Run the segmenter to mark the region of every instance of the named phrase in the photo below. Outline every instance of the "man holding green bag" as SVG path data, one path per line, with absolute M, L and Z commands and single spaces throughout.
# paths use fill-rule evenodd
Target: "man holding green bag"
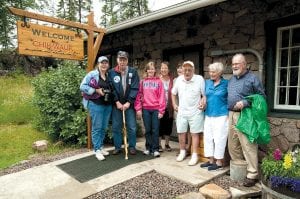
M 256 93 L 265 97 L 264 90 L 262 84 L 257 77 L 247 69 L 247 63 L 244 54 L 235 54 L 232 59 L 232 65 L 233 75 L 229 81 L 228 86 L 228 98 L 229 120 L 229 126 L 228 147 L 230 155 L 232 160 L 246 160 L 247 164 L 247 176 L 243 184 L 246 187 L 250 187 L 254 186 L 257 181 L 258 183 L 258 147 L 257 143 L 251 143 L 245 134 L 239 131 L 236 127 L 237 122 L 241 111 L 245 108 L 251 105 L 250 101 L 245 98 Z

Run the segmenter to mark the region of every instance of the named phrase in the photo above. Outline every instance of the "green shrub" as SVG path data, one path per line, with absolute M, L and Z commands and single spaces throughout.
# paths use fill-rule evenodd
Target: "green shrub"
M 83 109 L 81 103 L 82 97 L 79 88 L 80 83 L 86 72 L 78 66 L 73 64 L 70 62 L 66 62 L 55 69 L 51 69 L 47 72 L 43 72 L 33 81 L 34 91 L 34 104 L 39 108 L 39 115 L 37 121 L 37 127 L 41 130 L 48 133 L 54 140 L 60 140 L 66 143 L 82 144 L 80 145 L 86 144 L 86 113 Z

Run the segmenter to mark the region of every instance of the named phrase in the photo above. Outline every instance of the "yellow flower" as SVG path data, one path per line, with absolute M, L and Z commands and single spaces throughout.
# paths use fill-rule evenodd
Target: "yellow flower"
M 284 157 L 284 161 L 283 165 L 285 169 L 288 169 L 292 167 L 293 159 L 291 152 L 288 152 Z

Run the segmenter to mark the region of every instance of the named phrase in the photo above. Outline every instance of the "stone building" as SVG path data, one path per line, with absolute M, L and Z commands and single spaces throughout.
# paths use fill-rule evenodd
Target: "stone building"
M 130 52 L 130 64 L 140 69 L 151 59 L 158 64 L 165 60 L 170 61 L 174 74 L 178 61 L 183 60 L 192 60 L 197 67 L 196 72 L 208 78 L 207 66 L 216 61 L 221 61 L 226 66 L 224 78 L 229 78 L 231 74 L 231 56 L 238 52 L 245 54 L 249 63 L 249 68 L 257 74 L 262 80 L 266 89 L 269 111 L 268 115 L 271 127 L 272 140 L 268 146 L 273 148 L 278 147 L 285 151 L 292 147 L 295 143 L 300 143 L 300 58 L 300 0 L 200 0 L 192 0 L 153 12 L 147 15 L 129 20 L 107 28 L 107 34 L 104 36 L 99 54 L 109 56 L 114 66 L 116 58 L 116 52 L 121 49 Z M 266 146 L 260 146 L 261 151 L 267 151 Z

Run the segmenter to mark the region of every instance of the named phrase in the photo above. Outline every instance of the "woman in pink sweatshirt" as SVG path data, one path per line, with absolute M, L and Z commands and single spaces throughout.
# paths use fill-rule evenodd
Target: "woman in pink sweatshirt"
M 165 99 L 164 90 L 162 82 L 159 77 L 156 76 L 156 68 L 154 62 L 149 62 L 145 68 L 145 78 L 140 81 L 139 90 L 136 98 L 135 105 L 135 109 L 137 113 L 137 118 L 143 118 L 146 133 L 145 135 L 146 139 L 146 143 L 145 145 L 146 149 L 144 152 L 145 155 L 153 154 L 154 157 L 160 157 L 159 148 L 159 128 L 160 118 L 162 118 L 166 107 L 166 103 Z

